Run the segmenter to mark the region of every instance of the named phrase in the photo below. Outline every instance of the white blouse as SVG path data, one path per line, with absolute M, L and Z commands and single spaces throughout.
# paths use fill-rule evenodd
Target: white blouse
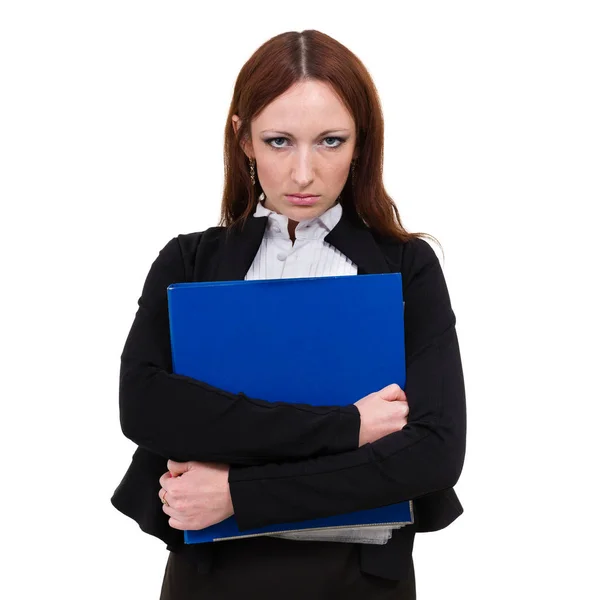
M 340 275 L 357 275 L 357 266 L 335 248 L 324 241 L 325 237 L 341 219 L 342 207 L 339 202 L 318 217 L 301 221 L 296 226 L 294 243 L 290 238 L 287 217 L 266 208 L 263 203 L 259 202 L 253 217 L 269 216 L 261 245 L 245 278 L 249 280 L 329 276 Z

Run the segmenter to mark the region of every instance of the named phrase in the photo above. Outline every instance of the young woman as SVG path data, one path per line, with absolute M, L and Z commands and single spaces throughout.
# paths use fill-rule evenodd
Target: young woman
M 225 176 L 221 224 L 201 232 L 176 236 L 163 247 L 150 269 L 121 359 L 120 394 L 121 424 L 125 435 L 138 445 L 131 466 L 111 499 L 116 508 L 136 520 L 143 530 L 162 539 L 169 549 L 161 600 L 252 598 L 352 599 L 416 598 L 412 551 L 415 532 L 445 528 L 463 512 L 453 488 L 463 467 L 466 430 L 465 391 L 454 316 L 440 262 L 422 234 L 408 233 L 382 183 L 383 120 L 376 90 L 366 68 L 345 46 L 319 31 L 310 30 L 280 34 L 263 44 L 244 65 L 237 79 L 225 130 Z M 404 391 L 393 383 L 348 406 L 315 407 L 265 401 L 233 394 L 172 372 L 166 290 L 174 282 L 368 274 L 402 272 L 404 293 L 406 384 Z M 209 544 L 184 545 L 183 530 L 204 528 L 234 515 L 241 530 L 371 508 L 413 499 L 415 524 L 381 532 L 352 529 L 342 535 L 270 535 Z M 285 307 L 276 315 L 255 314 L 240 306 L 249 319 L 277 319 L 283 327 L 326 327 L 333 314 L 302 315 L 301 307 Z

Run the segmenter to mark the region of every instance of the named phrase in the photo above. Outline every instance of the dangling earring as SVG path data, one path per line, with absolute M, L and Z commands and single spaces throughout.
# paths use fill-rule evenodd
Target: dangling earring
M 251 158 L 250 161 L 250 177 L 252 185 L 254 186 L 256 182 L 255 177 L 255 171 L 254 162 Z
M 356 175 L 355 169 L 356 165 L 356 160 L 353 160 L 352 162 L 351 173 L 352 181 L 353 185 L 355 183 Z

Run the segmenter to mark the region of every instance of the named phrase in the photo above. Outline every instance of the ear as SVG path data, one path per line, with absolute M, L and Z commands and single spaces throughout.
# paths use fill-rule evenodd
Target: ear
M 243 150 L 246 155 L 250 158 L 254 158 L 254 153 L 253 149 L 252 142 L 245 137 L 240 143 Z M 239 129 L 242 122 L 238 115 L 232 115 L 232 124 L 235 134 Z

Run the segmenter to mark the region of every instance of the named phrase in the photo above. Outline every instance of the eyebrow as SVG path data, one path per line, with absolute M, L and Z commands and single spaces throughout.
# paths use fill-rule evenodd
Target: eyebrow
M 350 129 L 342 128 L 335 129 L 330 129 L 322 132 L 316 137 L 321 137 L 327 134 L 338 132 L 350 132 Z M 264 130 L 259 133 L 263 134 L 269 132 L 281 134 L 294 138 L 293 134 L 281 130 L 275 129 L 268 130 Z

